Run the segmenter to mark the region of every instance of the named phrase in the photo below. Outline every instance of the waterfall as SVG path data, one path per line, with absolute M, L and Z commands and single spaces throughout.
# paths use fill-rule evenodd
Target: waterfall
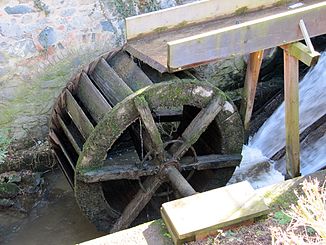
M 248 146 L 244 146 L 242 154 L 243 159 L 240 165 L 230 183 L 234 183 L 242 179 L 249 179 L 256 188 L 269 184 L 271 182 L 275 182 L 281 179 L 279 172 L 274 169 L 274 164 L 269 159 L 285 146 L 285 124 L 284 101 L 275 112 L 266 121 L 253 137 L 249 141 Z M 326 114 L 326 52 L 322 53 L 318 62 L 305 76 L 299 84 L 299 121 L 300 133 L 319 119 Z M 326 135 L 324 131 L 323 134 L 317 141 L 310 145 L 303 147 L 300 153 L 301 169 L 302 174 L 308 174 L 318 170 L 326 165 Z M 278 165 L 286 166 L 284 158 Z M 254 171 L 254 169 L 264 169 L 260 172 Z M 258 176 L 251 176 L 253 171 Z M 263 183 L 265 178 L 266 184 Z

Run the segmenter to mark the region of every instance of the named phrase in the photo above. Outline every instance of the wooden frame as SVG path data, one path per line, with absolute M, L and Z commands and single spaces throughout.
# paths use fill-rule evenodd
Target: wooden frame
M 217 59 L 239 54 L 251 53 L 255 51 L 269 48 L 296 41 L 303 39 L 303 35 L 300 30 L 299 23 L 303 18 L 309 31 L 310 37 L 320 35 L 326 32 L 326 1 L 323 2 L 273 15 L 235 25 L 223 28 L 213 31 L 181 39 L 174 41 L 168 42 L 168 67 L 171 72 L 183 69 L 202 63 L 211 61 Z
M 279 0 L 259 0 L 261 1 L 243 0 L 223 1 L 217 0 L 206 0 L 202 1 L 186 4 L 141 15 L 130 17 L 125 19 L 126 29 L 126 33 L 127 41 L 138 36 L 157 31 L 164 31 L 168 29 L 181 27 L 188 24 L 196 23 L 206 21 L 211 19 L 228 15 L 236 14 L 260 8 L 266 8 L 279 3 Z

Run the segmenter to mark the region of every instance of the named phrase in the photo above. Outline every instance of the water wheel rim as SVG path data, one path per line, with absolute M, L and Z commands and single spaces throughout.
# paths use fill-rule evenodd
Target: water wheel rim
M 182 105 L 188 105 L 200 108 L 204 108 L 214 97 L 218 96 L 222 98 L 222 109 L 215 119 L 222 133 L 224 134 L 222 138 L 227 139 L 222 144 L 221 153 L 238 153 L 241 151 L 243 135 L 241 119 L 234 106 L 225 96 L 223 92 L 209 84 L 204 82 L 192 81 L 175 81 L 156 84 L 142 89 L 131 95 L 115 106 L 98 124 L 85 143 L 81 154 L 78 159 L 76 167 L 75 188 L 76 197 L 77 201 L 90 220 L 96 223 L 103 222 L 110 226 L 113 220 L 119 216 L 120 214 L 110 206 L 105 197 L 100 183 L 87 184 L 79 180 L 78 176 L 89 169 L 96 168 L 102 166 L 108 150 L 112 147 L 113 143 L 118 139 L 124 130 L 139 118 L 139 114 L 136 109 L 134 103 L 134 99 L 138 96 L 144 96 L 151 109 L 163 107 L 173 107 Z

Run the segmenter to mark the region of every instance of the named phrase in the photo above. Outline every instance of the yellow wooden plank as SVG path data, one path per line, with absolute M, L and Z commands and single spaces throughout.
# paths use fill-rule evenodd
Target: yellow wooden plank
M 296 42 L 288 45 L 285 45 L 286 48 L 288 53 L 308 66 L 312 66 L 316 64 L 317 63 L 320 56 L 320 53 L 316 51 L 311 52 L 307 46 L 300 42 Z M 284 47 L 282 46 L 281 46 L 282 48 Z
M 236 184 L 194 195 L 166 203 L 163 204 L 161 212 L 168 228 L 173 234 L 175 241 L 185 241 L 194 238 L 196 234 L 199 234 L 241 222 L 245 220 L 265 214 L 268 210 L 268 208 L 263 201 L 262 198 L 257 195 L 254 190 L 248 182 L 244 181 Z
M 279 4 L 280 0 L 259 0 L 261 1 L 243 0 L 223 1 L 217 0 L 205 0 L 174 7 L 140 15 L 126 18 L 126 32 L 127 40 L 152 32 L 157 32 L 164 31 L 168 29 L 182 27 L 188 24 L 196 23 L 206 21 L 214 18 L 223 17 L 234 14 L 239 14 L 256 9 L 266 8 L 275 4 Z
M 246 132 L 246 139 L 249 128 L 249 124 L 253 108 L 259 74 L 260 69 L 263 57 L 263 50 L 255 52 L 251 53 L 248 61 L 245 80 L 244 85 L 242 102 L 240 110 L 240 112 L 242 116 L 244 124 L 244 128 Z
M 287 178 L 292 178 L 300 176 L 300 144 L 299 121 L 299 69 L 298 60 L 293 56 L 289 54 L 286 48 L 284 50 L 284 86 L 285 108 L 285 118 L 286 140 L 286 170 Z
M 303 19 L 311 37 L 326 33 L 326 0 L 319 3 L 269 16 L 226 27 L 205 33 L 173 41 L 168 42 L 168 67 L 171 72 L 198 64 L 225 57 L 232 55 L 251 53 L 256 51 L 304 39 L 299 27 L 299 21 Z

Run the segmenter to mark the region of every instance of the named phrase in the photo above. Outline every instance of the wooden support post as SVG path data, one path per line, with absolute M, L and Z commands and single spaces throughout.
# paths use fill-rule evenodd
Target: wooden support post
M 285 117 L 286 139 L 286 178 L 292 178 L 300 176 L 300 152 L 299 129 L 299 90 L 298 92 L 299 74 L 298 59 L 291 55 L 289 53 L 286 46 L 284 46 L 284 80 L 285 88 L 284 86 L 285 94 Z
M 263 50 L 261 50 L 256 52 L 250 53 L 250 55 L 247 66 L 245 82 L 244 85 L 242 102 L 240 111 L 243 119 L 245 132 L 246 141 L 247 141 L 249 128 L 250 118 L 251 118 L 254 102 L 259 74 L 263 56 Z
M 171 166 L 166 169 L 166 174 L 172 185 L 180 194 L 180 195 L 184 197 L 196 194 L 196 192 L 192 187 L 187 181 L 175 167 Z

